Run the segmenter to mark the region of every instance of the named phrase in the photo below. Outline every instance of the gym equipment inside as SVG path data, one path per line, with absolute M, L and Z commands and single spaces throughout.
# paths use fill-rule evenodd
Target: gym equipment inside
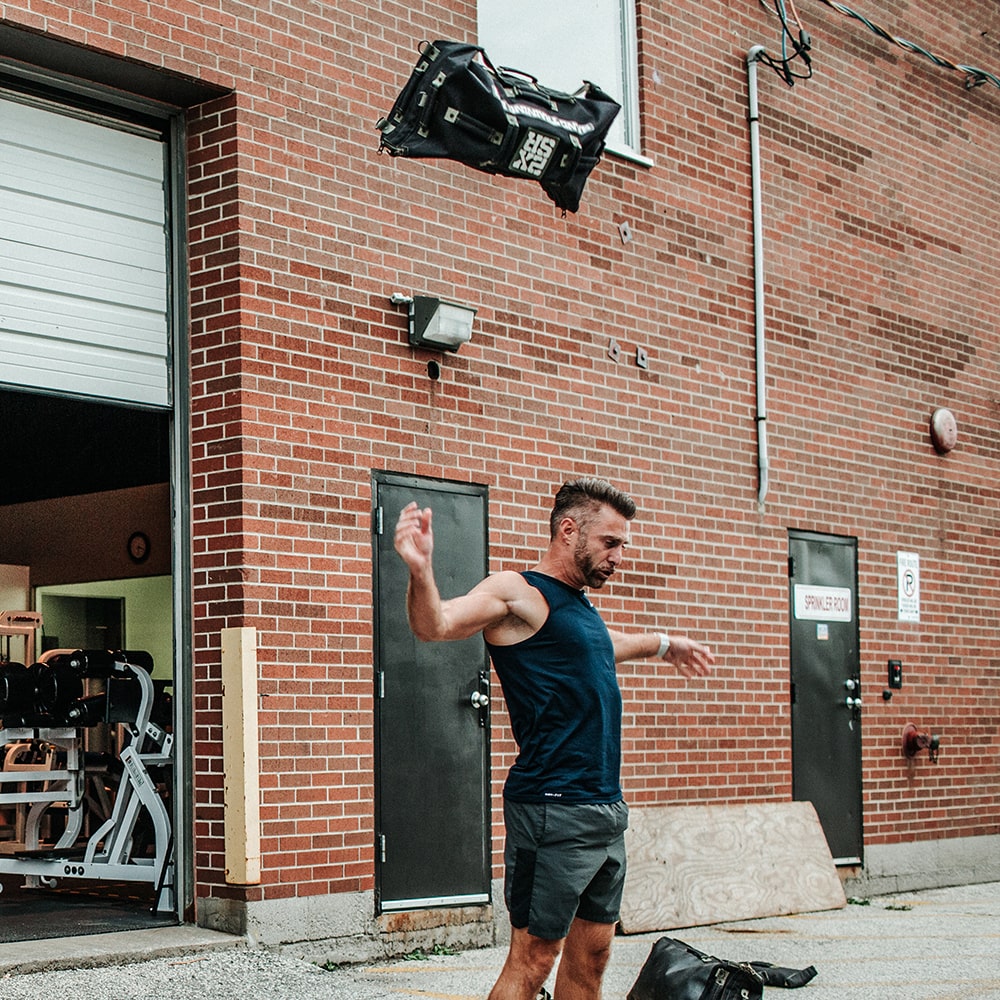
M 169 684 L 153 679 L 152 655 L 142 650 L 49 650 L 34 658 L 33 637 L 42 617 L 34 611 L 8 611 L 0 614 L 0 642 L 8 643 L 0 659 L 0 903 L 5 915 L 0 940 L 61 936 L 177 921 L 170 805 L 173 753 L 172 708 Z M 9 644 L 12 636 L 24 638 L 27 664 L 9 659 Z M 59 907 L 52 906 L 54 893 L 61 895 Z M 48 929 L 31 916 L 40 914 Z

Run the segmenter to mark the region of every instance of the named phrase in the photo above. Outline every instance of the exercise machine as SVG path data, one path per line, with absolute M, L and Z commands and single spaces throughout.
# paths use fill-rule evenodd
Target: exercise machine
M 154 889 L 154 911 L 175 912 L 173 842 L 170 815 L 163 797 L 171 782 L 174 738 L 169 726 L 169 697 L 151 676 L 153 658 L 142 650 L 47 650 L 31 667 L 8 661 L 0 664 L 0 747 L 6 747 L 0 772 L 0 808 L 13 807 L 16 814 L 14 851 L 0 855 L 0 873 L 24 874 L 27 886 L 54 886 L 63 879 L 150 883 Z M 118 726 L 121 742 L 111 768 L 106 755 L 85 753 L 84 730 L 101 722 Z M 56 803 L 65 809 L 65 823 L 57 840 L 49 846 L 42 843 L 43 821 Z M 83 831 L 90 783 L 90 801 L 97 797 L 110 812 L 88 836 Z M 104 681 L 103 692 L 85 695 L 85 679 Z M 104 777 L 118 771 L 117 788 L 108 793 Z

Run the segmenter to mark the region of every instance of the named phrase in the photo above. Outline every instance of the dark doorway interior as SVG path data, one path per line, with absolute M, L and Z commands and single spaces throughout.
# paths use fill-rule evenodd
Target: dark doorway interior
M 0 505 L 128 488 L 169 481 L 169 448 L 168 415 L 164 412 L 38 393 L 0 390 L 0 425 L 5 439 L 3 475 L 0 479 Z

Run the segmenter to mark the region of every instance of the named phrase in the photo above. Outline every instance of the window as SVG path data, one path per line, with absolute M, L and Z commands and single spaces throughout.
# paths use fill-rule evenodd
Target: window
M 571 93 L 588 80 L 599 86 L 623 106 L 607 138 L 608 148 L 626 154 L 640 155 L 636 18 L 634 0 L 480 0 L 478 7 L 479 41 L 495 65 L 511 67 L 534 76 L 545 86 Z

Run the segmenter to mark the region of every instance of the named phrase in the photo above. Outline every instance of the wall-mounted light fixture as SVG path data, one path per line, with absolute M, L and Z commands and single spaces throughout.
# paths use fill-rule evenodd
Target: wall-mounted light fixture
M 410 346 L 418 346 L 434 350 L 456 352 L 460 346 L 471 339 L 473 320 L 477 312 L 476 308 L 444 301 L 436 297 L 426 296 L 409 296 L 397 292 L 390 297 L 390 303 L 397 306 L 408 305 L 409 340 Z

